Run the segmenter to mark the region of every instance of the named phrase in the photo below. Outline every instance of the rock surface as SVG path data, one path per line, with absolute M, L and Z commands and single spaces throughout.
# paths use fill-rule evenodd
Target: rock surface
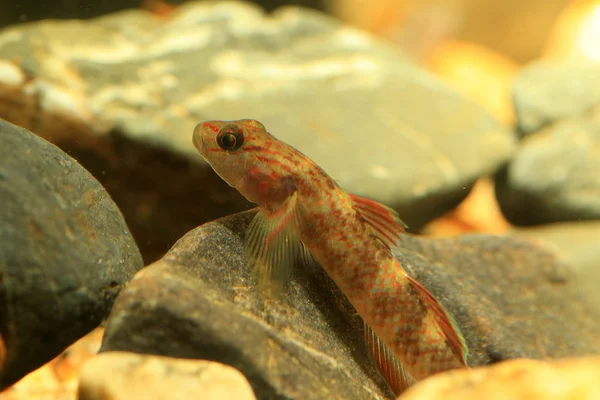
M 528 65 L 520 71 L 514 82 L 513 96 L 518 128 L 521 133 L 527 134 L 536 132 L 542 128 L 564 118 L 579 116 L 586 113 L 595 106 L 600 105 L 600 64 L 596 63 L 559 64 L 551 61 L 538 61 Z
M 211 361 L 178 359 L 158 356 L 151 356 L 122 352 L 107 352 L 99 355 L 87 362 L 82 368 L 79 386 L 78 400 L 128 400 L 133 399 L 156 400 L 187 400 L 192 399 L 215 400 L 233 399 L 238 400 L 249 400 L 256 399 L 248 382 L 240 372 L 228 366 Z
M 242 234 L 254 213 L 247 212 L 204 225 L 183 237 L 163 259 L 139 272 L 116 302 L 107 325 L 101 351 L 120 350 L 177 357 L 215 360 L 238 368 L 248 379 L 259 399 L 301 399 L 310 394 L 311 399 L 384 399 L 385 395 L 370 378 L 384 385 L 368 362 L 362 342 L 362 322 L 340 298 L 331 294 L 331 282 L 316 273 L 320 291 L 310 290 L 308 276 L 301 276 L 289 289 L 289 296 L 284 304 L 263 303 L 246 268 L 242 252 Z M 338 306 L 347 312 L 339 314 Z
M 524 359 L 507 361 L 494 366 L 478 368 L 468 371 L 454 371 L 433 377 L 415 386 L 399 398 L 403 400 L 459 400 L 482 399 L 564 400 L 569 399 L 575 400 L 596 399 L 600 390 L 600 382 L 598 378 L 600 371 L 600 357 L 588 357 L 548 362 Z
M 58 148 L 26 130 L 0 119 L 0 242 L 0 390 L 12 384 L 28 373 L 56 356 L 70 344 L 97 326 L 106 315 L 122 286 L 142 265 L 141 256 L 120 212 L 110 197 L 96 180 L 76 162 Z
M 188 3 L 161 20 L 138 9 L 88 21 L 42 22 L 13 27 L 0 33 L 0 104 L 0 115 L 22 124 L 72 152 L 107 186 L 126 216 L 145 253 L 160 254 L 193 225 L 249 207 L 234 190 L 215 183 L 215 177 L 191 146 L 191 133 L 195 124 L 202 120 L 252 118 L 261 120 L 273 134 L 304 151 L 351 192 L 368 196 L 399 209 L 413 230 L 453 207 L 466 195 L 475 178 L 491 173 L 511 155 L 514 145 L 513 135 L 492 119 L 487 113 L 406 60 L 391 47 L 359 31 L 344 26 L 318 12 L 286 7 L 268 16 L 255 6 L 240 2 Z M 144 182 L 168 182 L 151 196 Z M 9 61 L 19 56 L 20 67 Z M 153 236 L 147 230 L 151 223 Z
M 283 304 L 262 302 L 245 264 L 242 251 L 243 233 L 255 211 L 249 211 L 201 226 L 181 239 L 163 259 L 139 272 L 115 304 L 107 324 L 102 351 L 120 350 L 177 357 L 210 359 L 234 366 L 248 378 L 258 398 L 301 399 L 310 393 L 312 399 L 380 399 L 390 394 L 380 389 L 382 381 L 370 364 L 362 342 L 362 324 L 349 303 L 317 264 L 297 271 Z M 470 348 L 469 365 L 476 366 L 516 357 L 549 358 L 600 353 L 598 310 L 591 307 L 579 293 L 579 284 L 571 269 L 543 248 L 508 238 L 480 235 L 449 239 L 428 239 L 406 236 L 397 254 L 398 259 L 455 315 Z
M 597 107 L 584 115 L 560 120 L 524 139 L 510 163 L 497 177 L 496 186 L 497 197 L 504 214 L 509 221 L 518 225 L 526 225 L 541 224 L 550 222 L 600 219 L 600 101 Z
M 581 222 L 558 223 L 526 228 L 519 228 L 510 232 L 510 236 L 520 239 L 530 240 L 540 243 L 544 243 L 555 250 L 563 260 L 573 266 L 576 274 L 579 278 L 587 296 L 596 306 L 600 307 L 600 221 L 583 221 Z

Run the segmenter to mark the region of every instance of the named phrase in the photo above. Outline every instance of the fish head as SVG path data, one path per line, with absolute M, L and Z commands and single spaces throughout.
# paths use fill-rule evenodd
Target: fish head
M 209 121 L 198 124 L 195 128 L 193 134 L 193 144 L 200 154 L 211 166 L 217 174 L 231 186 L 235 188 L 251 202 L 258 203 L 268 194 L 272 198 L 275 191 L 281 188 L 282 177 L 281 162 L 274 163 L 269 161 L 284 153 L 289 152 L 290 148 L 267 132 L 263 124 L 255 120 L 244 119 L 235 121 Z

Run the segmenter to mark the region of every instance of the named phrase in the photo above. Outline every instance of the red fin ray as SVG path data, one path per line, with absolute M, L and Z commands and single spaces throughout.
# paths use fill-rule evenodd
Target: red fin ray
M 385 380 L 395 396 L 398 396 L 415 383 L 415 380 L 393 353 L 389 347 L 381 340 L 369 326 L 365 322 L 364 326 L 365 342 L 368 350 L 373 362 Z
M 374 229 L 378 236 L 387 246 L 392 247 L 397 246 L 400 239 L 400 234 L 404 232 L 407 226 L 402 221 L 399 217 L 396 211 L 376 201 L 355 195 L 350 194 L 352 202 L 354 208 L 367 223 Z
M 292 194 L 277 212 L 269 213 L 261 207 L 246 231 L 245 250 L 249 266 L 253 271 L 257 279 L 260 291 L 266 294 L 267 298 L 272 297 L 276 298 L 281 295 L 290 276 L 295 263 L 299 260 L 305 259 L 307 251 L 301 241 L 299 235 L 297 219 L 297 194 Z
M 466 367 L 467 365 L 466 361 L 468 354 L 468 348 L 464 338 L 457 324 L 454 319 L 435 298 L 433 294 L 412 277 L 406 274 L 409 283 L 415 292 L 418 294 L 425 305 L 433 314 L 436 321 L 440 327 L 445 337 L 453 351 L 461 360 Z

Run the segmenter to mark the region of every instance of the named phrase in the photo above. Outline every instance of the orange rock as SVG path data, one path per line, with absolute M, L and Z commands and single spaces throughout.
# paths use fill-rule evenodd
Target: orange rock
M 494 115 L 499 121 L 511 126 L 515 120 L 511 97 L 512 82 L 519 66 L 508 58 L 485 47 L 471 43 L 458 41 L 445 41 L 433 50 L 426 62 L 428 68 L 465 95 L 481 105 Z
M 47 364 L 46 365 L 29 374 L 24 378 L 0 394 L 0 400 L 22 400 L 55 399 L 60 389 L 60 384 L 53 372 L 51 367 Z
M 76 394 L 80 368 L 85 362 L 96 354 L 100 347 L 103 332 L 103 328 L 97 328 L 65 350 L 60 356 L 28 375 L 11 387 L 0 394 L 0 400 L 71 400 L 76 398 Z
M 600 357 L 588 357 L 590 358 L 565 359 L 558 361 L 543 361 L 523 359 L 519 359 L 502 362 L 494 365 L 466 370 L 458 370 L 434 376 L 417 384 L 400 397 L 401 400 L 418 400 L 437 399 L 452 400 L 491 399 L 534 400 L 596 399 L 600 390 Z
M 1 333 L 0 336 L 0 373 L 2 372 L 4 364 L 4 362 L 6 358 L 6 346 L 3 339 Z
M 388 31 L 402 22 L 406 15 L 412 8 L 413 0 L 380 0 L 376 1 L 368 0 L 357 0 L 353 1 L 341 0 L 330 0 L 329 5 L 330 11 L 344 22 L 380 36 L 385 36 Z
M 565 59 L 578 61 L 587 60 L 600 61 L 600 0 L 580 0 L 574 2 L 564 10 L 555 25 L 549 36 L 544 53 L 544 57 L 555 59 Z
M 60 356 L 53 361 L 51 365 L 58 379 L 63 382 L 71 380 L 77 381 L 79 374 L 79 370 L 84 363 L 91 358 L 96 355 L 100 348 L 102 337 L 104 331 L 102 328 L 98 328 L 72 345 Z
M 453 236 L 465 233 L 492 233 L 497 234 L 505 232 L 511 227 L 503 215 L 497 203 L 494 191 L 494 185 L 491 179 L 487 178 L 483 178 L 476 182 L 471 192 L 467 197 L 457 208 L 446 215 L 431 222 L 423 228 L 423 233 L 432 236 Z

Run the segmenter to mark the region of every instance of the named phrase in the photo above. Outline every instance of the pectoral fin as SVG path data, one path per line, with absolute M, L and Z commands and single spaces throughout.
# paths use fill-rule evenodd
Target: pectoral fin
M 369 326 L 365 322 L 364 327 L 365 341 L 373 362 L 385 380 L 395 396 L 399 395 L 415 383 L 414 379 L 385 343 L 381 340 Z
M 425 306 L 432 312 L 436 321 L 440 327 L 447 341 L 455 354 L 458 356 L 465 366 L 467 366 L 466 360 L 468 355 L 468 348 L 465 340 L 459 329 L 458 325 L 454 319 L 434 297 L 433 294 L 413 278 L 406 274 L 409 284 L 420 297 Z
M 248 263 L 257 280 L 260 291 L 270 297 L 277 298 L 282 294 L 291 274 L 293 266 L 303 254 L 305 250 L 299 236 L 297 216 L 297 194 L 292 194 L 279 210 L 271 213 L 261 208 L 252 221 L 246 232 L 245 250 Z

